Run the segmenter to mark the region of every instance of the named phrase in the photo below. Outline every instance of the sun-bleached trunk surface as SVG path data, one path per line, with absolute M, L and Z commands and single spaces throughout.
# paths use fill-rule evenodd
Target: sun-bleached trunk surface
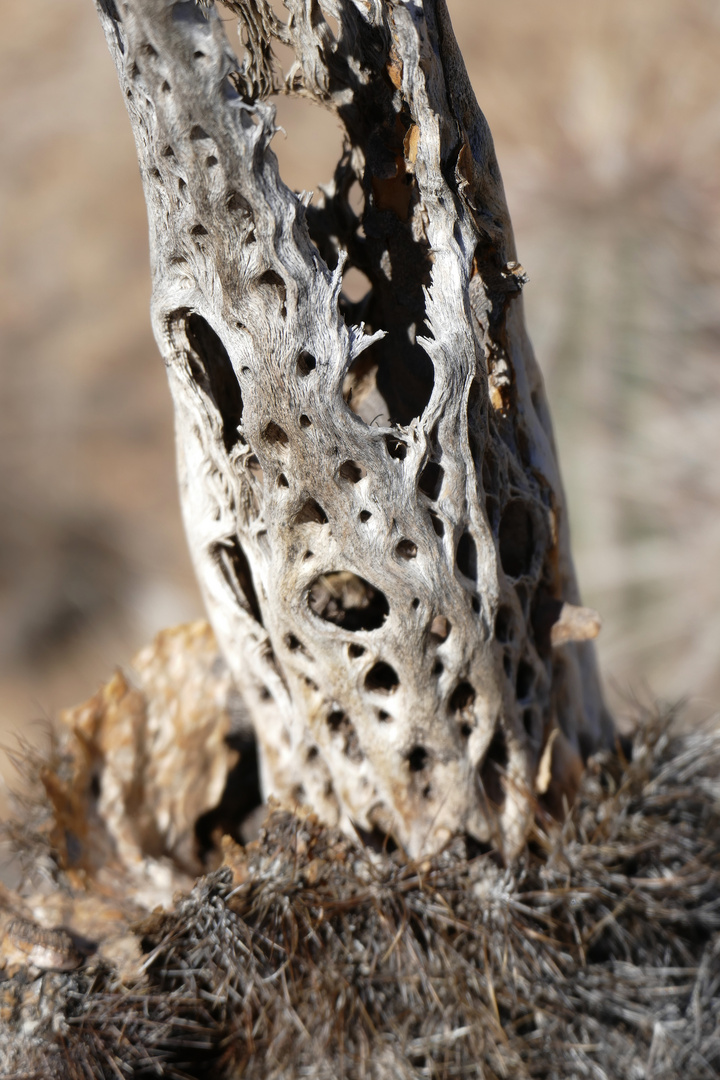
M 542 382 L 524 329 L 520 292 L 526 279 L 516 252 L 490 133 L 472 93 L 442 0 L 284 0 L 288 19 L 280 21 L 265 0 L 233 0 L 247 52 L 239 64 L 214 8 L 188 0 L 96 0 L 135 134 L 149 216 L 155 334 L 165 361 L 175 406 L 181 495 L 190 547 L 211 620 L 257 731 L 265 793 L 311 806 L 327 823 L 392 835 L 413 854 L 437 850 L 453 834 L 464 833 L 513 853 L 524 840 L 538 795 L 557 796 L 570 784 L 580 757 L 612 738 L 589 642 L 599 625 L 594 613 L 579 607 L 569 549 L 567 520 Z M 271 96 L 279 91 L 311 97 L 338 114 L 348 138 L 333 179 L 312 201 L 283 185 L 270 144 L 276 129 Z M 343 296 L 343 275 L 352 265 L 368 276 L 371 291 L 356 305 Z M 296 62 L 283 81 L 272 52 L 274 38 L 294 49 Z M 359 185 L 364 207 L 355 213 L 352 185 Z

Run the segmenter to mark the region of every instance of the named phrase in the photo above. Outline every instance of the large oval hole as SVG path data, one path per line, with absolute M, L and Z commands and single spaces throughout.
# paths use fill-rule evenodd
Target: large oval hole
M 249 612 L 258 623 L 263 626 L 262 617 L 250 567 L 246 556 L 237 538 L 232 536 L 221 543 L 214 544 L 210 550 L 210 554 L 217 565 L 226 583 L 233 593 L 242 608 Z
M 312 582 L 308 594 L 308 604 L 312 612 L 320 618 L 350 631 L 374 630 L 382 626 L 389 613 L 389 604 L 384 594 L 358 575 L 348 571 L 337 571 L 321 575 Z
M 193 311 L 187 316 L 185 324 L 187 340 L 192 352 L 189 358 L 191 372 L 196 382 L 212 400 L 221 416 L 225 449 L 229 452 L 239 440 L 238 427 L 241 423 L 243 408 L 241 389 L 226 349 L 218 335 L 204 318 Z
M 502 512 L 499 529 L 499 543 L 501 564 L 506 574 L 513 579 L 530 572 L 534 553 L 534 534 L 532 514 L 526 502 L 521 499 L 511 499 Z
M 475 542 L 471 534 L 466 531 L 461 537 L 458 545 L 456 557 L 457 567 L 464 576 L 470 580 L 477 581 L 477 550 Z

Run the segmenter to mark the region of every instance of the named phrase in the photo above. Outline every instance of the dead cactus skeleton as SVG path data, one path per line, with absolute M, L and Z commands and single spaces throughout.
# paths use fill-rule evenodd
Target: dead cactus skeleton
M 135 134 L 150 222 L 154 331 L 167 367 L 175 407 L 181 496 L 190 547 L 211 620 L 257 731 L 265 793 L 309 804 L 327 823 L 392 834 L 411 854 L 433 851 L 462 831 L 511 853 L 523 845 L 539 786 L 548 788 L 546 751 L 562 742 L 577 758 L 611 739 L 589 639 L 600 624 L 580 609 L 569 548 L 567 519 L 541 378 L 524 329 L 520 292 L 527 279 L 517 257 L 491 136 L 473 95 L 443 0 L 285 0 L 286 23 L 262 0 L 233 0 L 247 54 L 239 64 L 213 6 L 189 0 L 96 0 Z M 269 95 L 281 89 L 311 97 L 338 114 L 348 139 L 333 179 L 312 202 L 283 185 L 270 144 L 277 127 Z M 353 265 L 368 277 L 372 289 L 358 305 L 343 297 L 343 274 Z M 283 83 L 278 80 L 272 53 L 273 37 L 294 48 L 296 61 Z M 349 198 L 359 184 L 365 205 L 356 215 Z

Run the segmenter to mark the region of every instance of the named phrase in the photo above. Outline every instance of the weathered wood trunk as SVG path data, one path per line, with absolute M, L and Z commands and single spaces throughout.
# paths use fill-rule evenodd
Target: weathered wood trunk
M 280 23 L 265 0 L 233 0 L 248 51 L 240 66 L 216 13 L 189 0 L 96 0 L 133 124 L 149 215 L 153 282 L 152 319 L 175 403 L 181 496 L 189 542 L 213 626 L 257 728 L 265 792 L 309 804 L 329 823 L 393 834 L 412 854 L 435 850 L 458 831 L 513 851 L 523 842 L 538 794 L 547 790 L 551 745 L 582 754 L 611 738 L 589 642 L 599 627 L 592 613 L 578 608 L 563 497 L 541 378 L 524 329 L 519 265 L 491 138 L 470 87 L 443 0 L 285 0 L 289 20 Z M 347 132 L 346 149 L 331 182 L 313 202 L 283 185 L 270 144 L 276 129 L 271 94 L 279 91 L 310 96 L 336 112 Z M 371 291 L 358 305 L 343 297 L 343 274 L 353 265 L 368 277 Z M 297 61 L 282 84 L 274 67 L 272 38 L 294 47 Z M 362 189 L 363 210 L 351 208 L 351 187 Z

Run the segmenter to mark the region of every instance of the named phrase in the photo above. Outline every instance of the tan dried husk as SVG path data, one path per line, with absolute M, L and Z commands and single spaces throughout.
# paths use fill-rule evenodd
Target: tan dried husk
M 526 851 L 511 867 L 503 867 L 492 852 L 474 856 L 462 841 L 423 862 L 410 862 L 398 852 L 372 852 L 310 816 L 274 808 L 256 842 L 243 847 L 225 840 L 222 864 L 170 904 L 124 926 L 136 950 L 129 962 L 95 953 L 72 973 L 17 971 L 0 984 L 0 1045 L 6 1057 L 2 1076 L 67 1080 L 91 1077 L 385 1078 L 462 1077 L 712 1078 L 720 1075 L 720 738 L 717 729 L 679 733 L 670 715 L 647 716 L 636 734 L 631 756 L 606 754 L 591 761 L 575 804 L 562 827 L 541 817 Z M 55 887 L 71 891 L 65 875 Z

